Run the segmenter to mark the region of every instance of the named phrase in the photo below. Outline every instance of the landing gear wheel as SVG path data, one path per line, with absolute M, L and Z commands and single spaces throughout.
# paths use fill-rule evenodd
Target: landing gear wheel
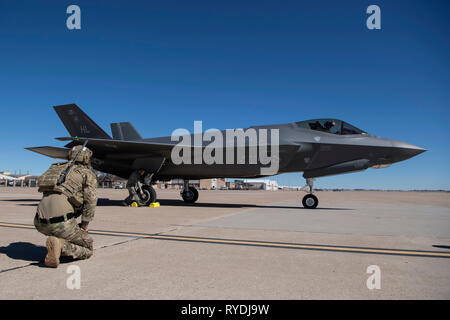
M 317 207 L 318 205 L 318 199 L 315 195 L 311 194 L 306 194 L 308 195 L 304 196 L 302 202 L 303 206 L 307 209 L 313 209 Z
M 142 185 L 142 190 L 144 194 L 145 195 L 140 196 L 142 203 L 143 206 L 147 206 L 151 203 L 156 202 L 157 197 L 156 192 L 152 186 L 148 185 L 144 185 L 143 187 Z
M 184 202 L 189 203 L 195 203 L 197 200 L 199 196 L 199 194 L 196 188 L 193 187 L 189 187 L 188 190 L 183 190 L 181 194 L 182 198 L 183 198 Z

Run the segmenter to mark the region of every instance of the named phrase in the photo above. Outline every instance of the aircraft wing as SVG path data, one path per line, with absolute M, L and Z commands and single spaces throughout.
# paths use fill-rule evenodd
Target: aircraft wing
M 83 144 L 86 139 L 88 139 L 87 147 L 93 151 L 97 155 L 108 155 L 109 158 L 124 159 L 136 158 L 137 156 L 148 155 L 161 156 L 169 159 L 171 151 L 175 144 L 153 142 L 137 141 L 128 141 L 108 139 L 71 137 L 63 137 L 56 140 L 65 141 L 72 141 L 64 147 L 70 148 L 76 145 Z

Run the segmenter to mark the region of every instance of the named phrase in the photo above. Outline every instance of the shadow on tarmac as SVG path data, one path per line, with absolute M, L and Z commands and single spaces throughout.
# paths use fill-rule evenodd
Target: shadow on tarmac
M 446 249 L 450 249 L 450 246 L 444 245 L 433 245 L 433 247 L 437 248 Z
M 299 206 L 290 206 L 268 205 L 242 204 L 216 203 L 203 203 L 199 202 L 194 204 L 188 204 L 181 200 L 165 199 L 157 200 L 163 207 L 164 205 L 171 206 L 185 207 L 216 208 L 260 208 L 283 209 L 305 209 L 301 204 L 299 201 Z M 122 206 L 123 200 L 111 200 L 107 198 L 99 198 L 96 206 Z M 38 206 L 40 199 L 7 199 L 0 201 L 17 202 L 36 202 L 34 203 L 20 203 L 17 205 L 26 206 Z M 341 210 L 345 211 L 352 210 L 356 210 L 349 208 L 329 208 L 319 207 L 314 210 L 334 210 L 338 211 Z
M 0 247 L 0 254 L 4 254 L 10 258 L 16 260 L 21 260 L 33 262 L 39 262 L 44 259 L 47 252 L 46 247 L 42 246 L 37 246 L 34 244 L 26 242 L 15 242 L 8 245 L 9 246 Z
M 4 200 L 0 200 L 0 201 L 9 202 L 31 202 L 29 203 L 20 203 L 17 205 L 26 206 L 33 206 L 37 207 L 41 199 L 8 199 Z
M 47 268 L 44 263 L 44 260 L 47 253 L 47 250 L 45 246 L 38 246 L 32 243 L 24 242 L 15 242 L 6 246 L 0 247 L 0 254 L 4 254 L 10 258 L 16 260 L 28 261 L 37 266 Z M 75 260 L 71 257 L 65 257 L 61 256 L 60 259 L 60 264 L 66 263 L 70 263 Z
M 304 209 L 300 203 L 298 207 L 294 206 L 265 205 L 245 204 L 214 203 L 203 203 L 199 202 L 194 204 L 188 204 L 181 200 L 165 199 L 159 199 L 157 200 L 163 207 L 164 205 L 171 206 L 185 207 L 216 208 L 261 208 L 284 209 Z M 123 200 L 112 200 L 105 198 L 99 198 L 96 206 L 122 206 Z M 355 210 L 348 208 L 326 208 L 318 207 L 317 210 Z
M 40 199 L 34 198 L 36 199 L 8 199 L 0 200 L 0 201 L 17 202 L 38 202 L 42 199 L 38 198 Z

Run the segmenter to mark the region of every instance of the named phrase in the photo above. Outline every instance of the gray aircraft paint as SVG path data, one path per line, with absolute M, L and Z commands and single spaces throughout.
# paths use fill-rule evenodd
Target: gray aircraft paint
M 154 173 L 153 180 L 167 180 L 175 178 L 190 179 L 219 178 L 238 178 L 261 177 L 261 168 L 266 167 L 260 163 L 252 164 L 193 164 L 173 164 L 170 159 L 172 150 L 178 142 L 172 141 L 171 136 L 143 139 L 130 123 L 113 124 L 113 139 L 93 121 L 75 104 L 54 107 L 72 137 L 56 139 L 63 141 L 72 141 L 65 148 L 47 147 L 35 147 L 26 149 L 51 157 L 65 159 L 68 149 L 75 145 L 81 144 L 88 138 L 88 146 L 94 153 L 92 162 L 95 169 L 125 178 L 137 167 L 146 167 Z M 427 150 L 404 142 L 377 137 L 369 134 L 351 134 L 343 135 L 309 129 L 300 126 L 298 122 L 284 124 L 249 127 L 257 129 L 279 129 L 279 169 L 277 173 L 302 172 L 305 178 L 311 178 L 364 170 L 370 167 L 387 165 L 408 159 Z M 224 142 L 223 147 L 224 155 L 232 151 L 236 157 L 238 145 L 232 150 L 228 150 Z M 244 147 L 246 156 L 250 148 L 262 146 L 249 145 L 247 140 Z M 202 140 L 202 152 L 210 142 Z M 189 135 L 188 139 L 194 142 L 194 135 Z M 225 130 L 220 132 L 225 136 Z

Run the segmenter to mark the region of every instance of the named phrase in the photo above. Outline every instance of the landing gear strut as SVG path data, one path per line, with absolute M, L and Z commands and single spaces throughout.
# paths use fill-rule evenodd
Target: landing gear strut
M 305 208 L 308 209 L 313 209 L 317 207 L 318 205 L 318 199 L 315 195 L 311 194 L 313 193 L 313 184 L 314 180 L 313 178 L 309 178 L 307 179 L 306 180 L 307 185 L 309 188 L 309 193 L 303 197 L 302 203 Z
M 195 203 L 197 200 L 199 196 L 199 194 L 196 188 L 191 186 L 189 186 L 189 180 L 184 180 L 184 187 L 182 191 L 180 193 L 185 203 Z

